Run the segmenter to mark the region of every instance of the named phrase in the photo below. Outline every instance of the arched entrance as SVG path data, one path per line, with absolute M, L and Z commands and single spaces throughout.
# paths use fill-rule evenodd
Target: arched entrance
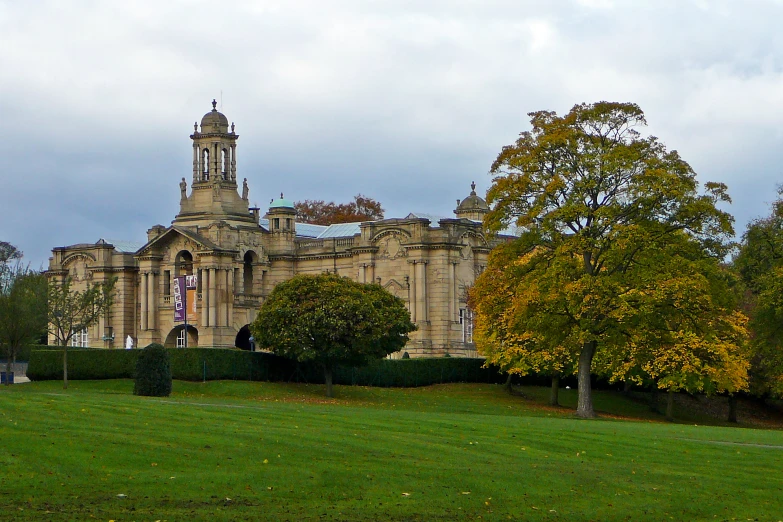
M 175 258 L 175 276 L 193 275 L 193 257 L 191 253 L 187 250 L 183 250 L 178 252 Z
M 250 250 L 245 253 L 243 260 L 243 286 L 242 288 L 243 294 L 249 296 L 253 294 L 254 272 L 254 266 L 258 260 L 257 254 L 254 251 Z
M 252 339 L 252 335 L 249 329 L 249 325 L 244 325 L 239 331 L 236 337 L 235 342 L 235 346 L 243 350 L 255 351 L 254 343 Z
M 168 348 L 184 347 L 185 341 L 184 325 L 177 325 L 168 334 L 164 343 L 164 346 Z M 198 346 L 198 331 L 193 325 L 188 325 L 187 334 L 187 347 L 192 348 Z

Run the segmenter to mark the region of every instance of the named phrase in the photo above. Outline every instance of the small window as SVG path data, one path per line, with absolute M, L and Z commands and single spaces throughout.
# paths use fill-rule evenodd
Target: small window
M 286 229 L 291 230 L 292 226 L 291 225 L 291 220 L 290 218 L 286 218 Z
M 89 343 L 89 336 L 87 328 L 83 328 L 80 332 L 75 332 L 71 339 L 71 347 L 88 347 Z
M 178 348 L 184 348 L 185 346 L 185 338 L 186 332 L 184 328 L 182 328 L 179 332 L 177 337 L 176 346 Z
M 274 218 L 274 228 L 275 230 L 279 230 L 280 228 L 280 219 L 278 218 Z
M 462 338 L 463 342 L 468 343 L 473 343 L 473 311 L 469 308 L 461 308 L 459 311 L 459 322 L 462 326 Z
M 170 270 L 165 270 L 164 273 L 164 296 L 170 296 L 171 284 Z

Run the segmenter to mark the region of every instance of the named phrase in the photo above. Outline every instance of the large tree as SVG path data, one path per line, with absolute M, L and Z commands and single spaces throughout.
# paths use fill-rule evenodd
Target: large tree
M 322 200 L 308 200 L 297 202 L 293 205 L 297 214 L 297 220 L 306 223 L 324 225 L 342 223 L 379 220 L 384 218 L 384 211 L 380 203 L 368 197 L 358 194 L 352 202 L 339 204 Z
M 112 305 L 113 301 L 116 278 L 110 278 L 106 281 L 89 284 L 83 289 L 79 290 L 73 288 L 73 281 L 69 275 L 62 279 L 51 278 L 48 287 L 48 315 L 49 331 L 55 338 L 57 343 L 63 347 L 63 386 L 66 390 L 68 386 L 68 370 L 67 366 L 68 346 L 74 336 L 97 323 Z
M 529 246 L 522 240 L 499 245 L 490 254 L 487 267 L 470 290 L 469 302 L 472 309 L 476 311 L 474 337 L 478 352 L 486 357 L 487 362 L 495 365 L 510 375 L 526 375 L 531 373 L 551 376 L 550 405 L 558 406 L 559 378 L 572 374 L 576 366 L 577 351 L 574 343 L 568 344 L 566 339 L 546 335 L 542 328 L 550 327 L 555 331 L 563 331 L 561 323 L 567 319 L 556 315 L 552 315 L 540 298 L 538 279 L 532 271 L 535 267 L 535 259 Z
M 743 236 L 739 252 L 734 261 L 734 266 L 741 275 L 747 288 L 746 305 L 751 316 L 750 327 L 753 337 L 752 391 L 759 395 L 783 396 L 783 187 L 778 190 L 778 199 L 773 203 L 771 215 L 751 221 Z
M 579 394 L 577 416 L 594 417 L 590 380 L 594 356 L 608 357 L 626 342 L 621 317 L 614 312 L 621 306 L 621 296 L 631 290 L 627 276 L 648 250 L 658 249 L 683 232 L 706 253 L 719 258 L 727 253 L 727 242 L 733 233 L 733 217 L 717 208 L 718 203 L 730 201 L 723 184 L 707 183 L 701 193 L 693 169 L 674 151 L 670 151 L 653 136 L 643 137 L 637 129 L 646 124 L 643 112 L 636 104 L 602 102 L 577 105 L 564 117 L 548 111 L 530 113 L 532 130 L 523 132 L 514 144 L 504 147 L 490 169 L 495 176 L 487 198 L 492 208 L 484 224 L 496 232 L 513 223 L 522 229 L 524 246 L 531 252 L 534 278 L 543 302 L 534 309 L 546 312 L 539 315 L 539 347 L 567 347 L 576 353 Z
M 37 342 L 46 333 L 47 315 L 47 284 L 45 276 L 18 264 L 12 269 L 6 270 L 6 274 L 0 281 L 0 346 L 6 359 L 6 370 L 9 375 L 19 351 L 23 346 Z M 10 379 L 5 382 L 10 384 Z
M 403 301 L 388 292 L 378 285 L 364 284 L 333 274 L 300 275 L 277 285 L 261 307 L 251 329 L 257 344 L 278 354 L 298 361 L 315 363 L 323 369 L 327 396 L 332 397 L 332 376 L 337 364 L 362 365 L 402 349 L 408 341 L 408 334 L 416 328 Z

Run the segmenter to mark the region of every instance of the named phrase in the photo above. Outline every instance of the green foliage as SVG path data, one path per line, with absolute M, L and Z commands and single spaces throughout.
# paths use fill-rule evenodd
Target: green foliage
M 300 275 L 277 285 L 261 308 L 250 329 L 258 346 L 270 349 L 276 354 L 301 362 L 310 362 L 323 368 L 327 387 L 327 395 L 331 393 L 331 373 L 338 364 L 360 366 L 402 349 L 408 341 L 408 333 L 415 329 L 404 303 L 377 285 L 365 285 L 337 275 L 322 274 L 316 276 Z
M 160 344 L 153 343 L 144 348 L 138 356 L 136 366 L 134 389 L 134 395 L 161 397 L 166 397 L 171 394 L 172 386 L 172 376 L 168 353 L 166 349 Z
M 528 257 L 517 267 L 512 259 L 500 259 L 495 270 L 488 271 L 478 279 L 495 277 L 507 267 L 514 266 L 510 280 L 497 284 L 508 293 L 494 297 L 488 290 L 496 284 L 477 281 L 472 300 L 490 304 L 477 306 L 479 315 L 490 309 L 494 311 L 483 319 L 485 346 L 491 341 L 502 342 L 501 352 L 507 345 L 523 353 L 522 369 L 544 364 L 551 369 L 577 367 L 580 397 L 577 414 L 586 417 L 594 416 L 590 391 L 590 377 L 595 359 L 615 360 L 627 341 L 623 296 L 632 290 L 635 282 L 656 277 L 657 265 L 643 262 L 648 252 L 662 249 L 686 235 L 704 254 L 719 259 L 727 253 L 734 219 L 715 205 L 730 201 L 723 184 L 707 183 L 701 193 L 693 169 L 674 151 L 669 151 L 654 137 L 642 137 L 637 129 L 646 124 L 643 112 L 635 103 L 601 103 L 576 105 L 565 117 L 546 111 L 531 113 L 532 130 L 523 132 L 514 145 L 504 147 L 491 168 L 496 176 L 486 198 L 492 207 L 484 223 L 495 232 L 513 223 L 523 230 L 517 251 Z M 506 312 L 502 326 L 494 327 L 491 322 Z
M 83 380 L 125 378 L 133 378 L 138 355 L 141 350 L 112 350 L 70 347 L 69 352 L 70 379 Z M 32 380 L 56 380 L 62 378 L 63 370 L 63 346 L 56 349 L 33 349 L 30 353 L 27 371 L 27 376 Z
M 273 354 L 230 349 L 196 348 L 182 349 L 168 348 L 172 379 L 193 381 L 214 380 L 280 381 L 324 383 L 323 369 L 314 364 L 300 363 Z M 484 367 L 484 359 L 453 358 L 423 358 L 394 360 L 384 359 L 372 361 L 363 367 L 337 366 L 334 372 L 334 384 L 387 387 L 414 387 L 455 382 L 472 382 L 493 383 L 502 382 L 504 378 L 496 366 Z M 138 358 L 142 350 L 115 350 L 70 348 L 71 380 L 85 380 L 134 378 Z M 60 379 L 62 372 L 61 350 L 36 350 L 31 352 L 27 375 L 35 381 Z
M 750 327 L 753 337 L 752 391 L 759 395 L 769 394 L 783 398 L 783 188 L 780 187 L 778 200 L 774 202 L 769 216 L 751 222 L 743 236 L 740 250 L 734 260 L 734 266 L 742 276 L 743 281 L 749 290 L 746 296 L 745 305 L 751 316 Z
M 14 358 L 19 358 L 22 347 L 38 341 L 46 330 L 46 321 L 47 283 L 44 275 L 19 266 L 14 269 L 7 271 L 0 286 L 0 355 L 6 358 L 9 365 Z

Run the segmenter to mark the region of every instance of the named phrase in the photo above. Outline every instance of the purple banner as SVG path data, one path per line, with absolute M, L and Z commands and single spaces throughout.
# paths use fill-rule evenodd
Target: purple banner
M 174 322 L 185 322 L 185 293 L 186 289 L 185 282 L 185 276 L 174 277 L 174 287 L 173 291 L 174 295 Z

